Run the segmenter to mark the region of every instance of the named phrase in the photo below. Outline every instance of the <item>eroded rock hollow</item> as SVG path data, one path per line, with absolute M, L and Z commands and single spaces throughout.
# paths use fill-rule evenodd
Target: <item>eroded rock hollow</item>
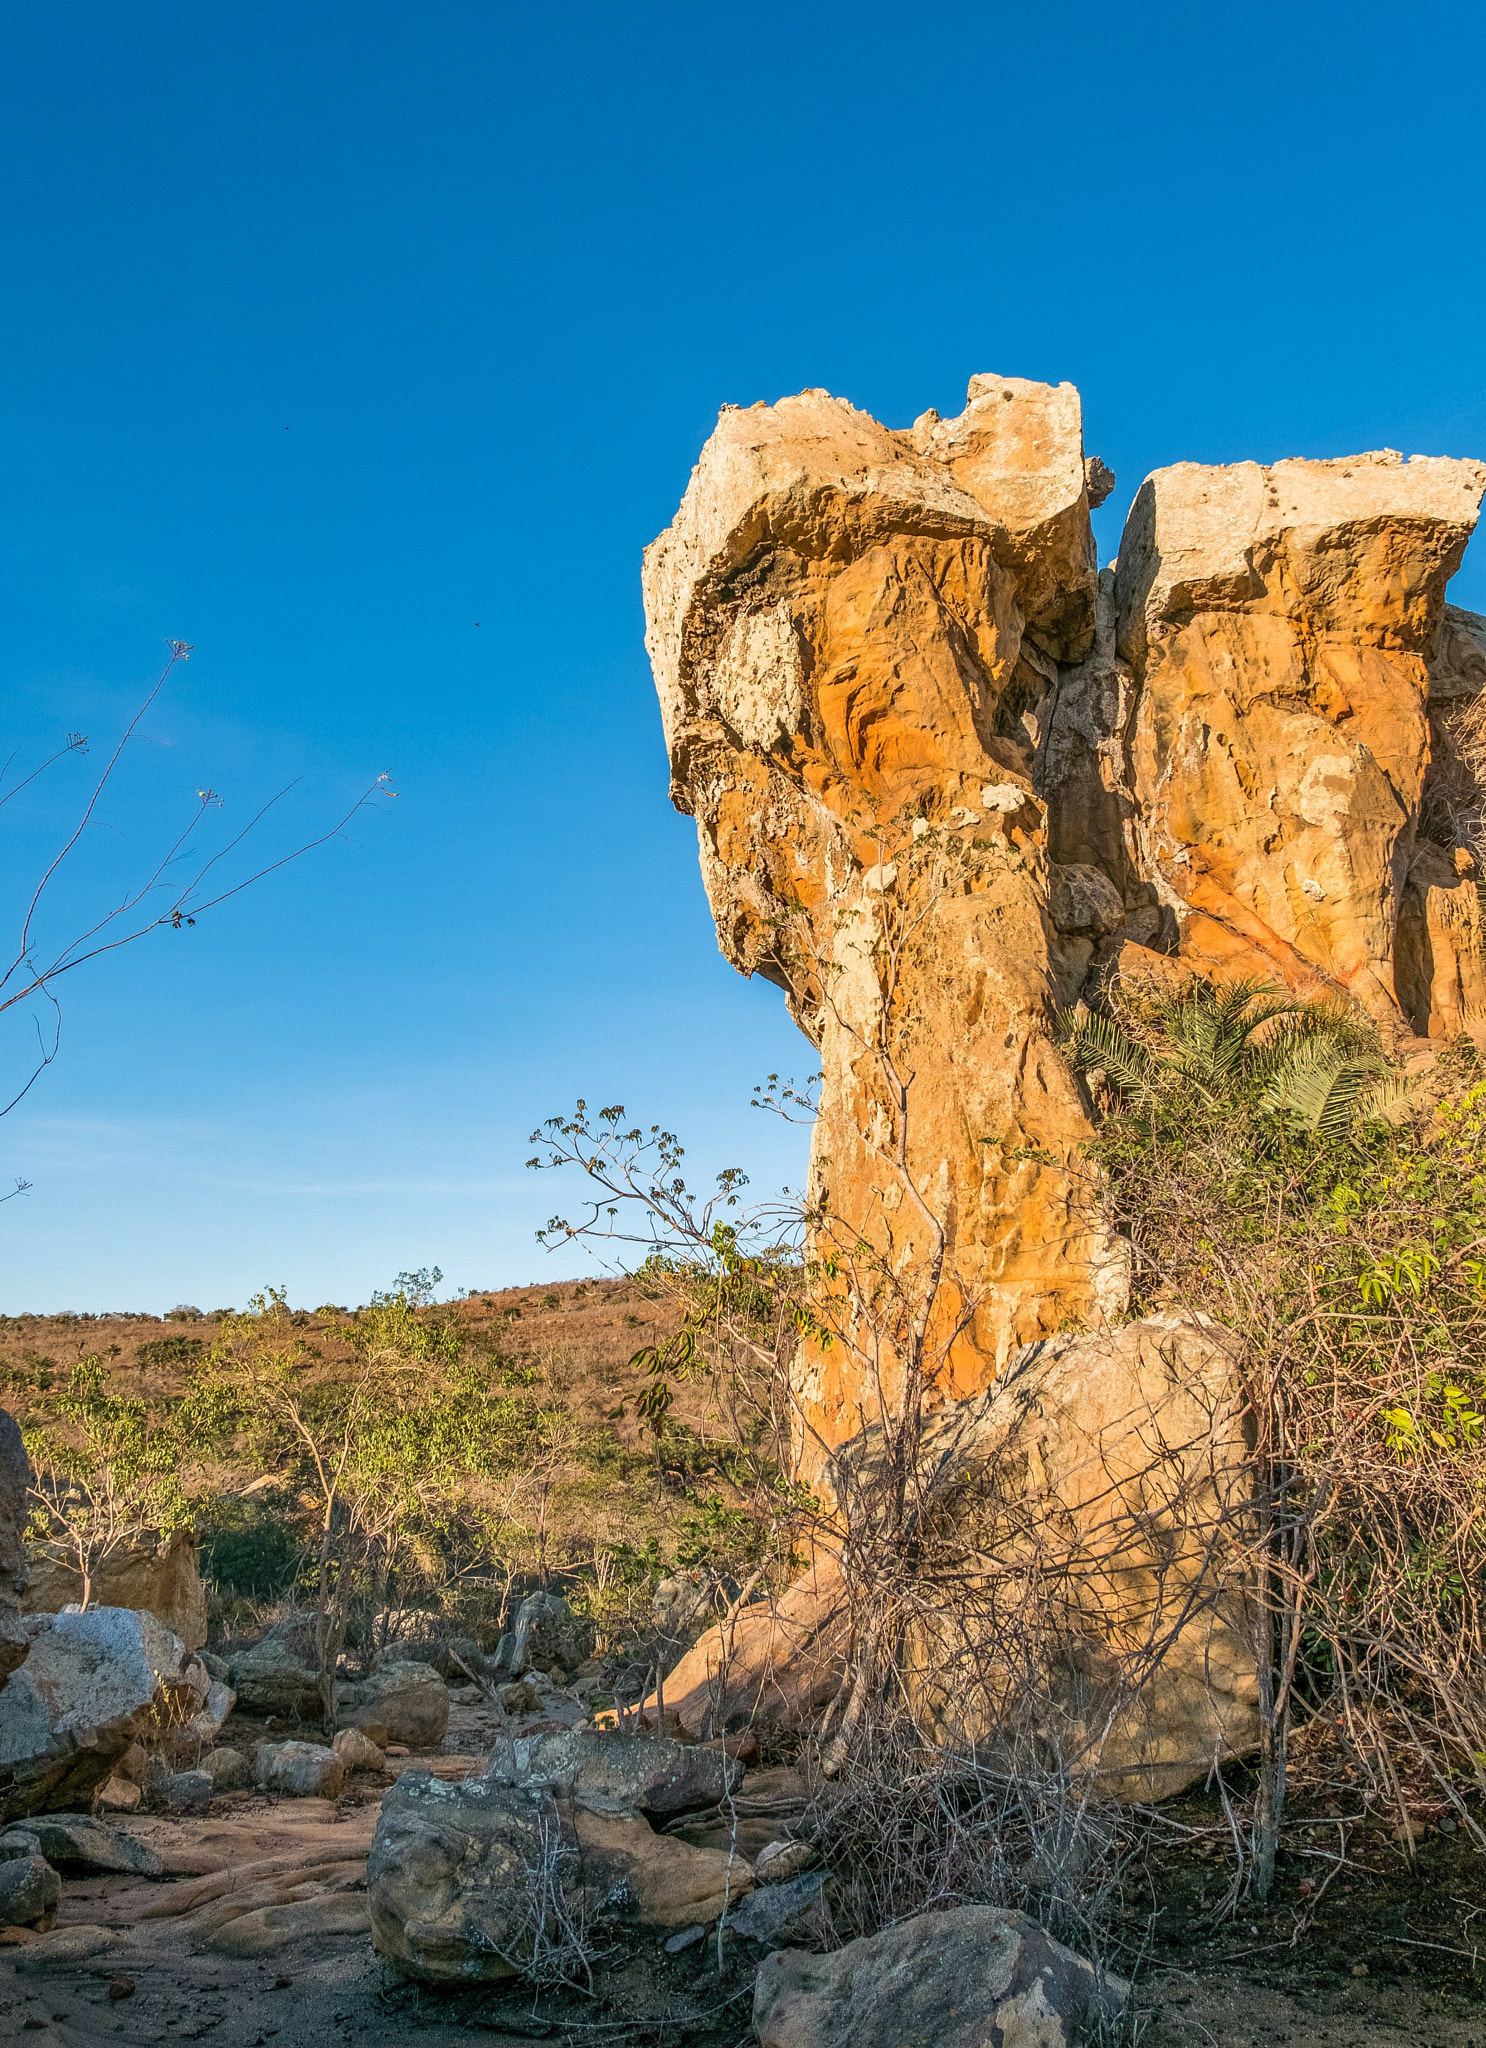
M 1057 1013 L 1113 967 L 1179 961 L 1358 1003 L 1393 1038 L 1448 1036 L 1486 1002 L 1477 851 L 1443 805 L 1425 837 L 1433 711 L 1486 685 L 1486 621 L 1444 603 L 1486 490 L 1481 462 L 1394 455 L 1159 470 L 1137 492 L 1115 567 L 1098 570 L 1089 515 L 1115 481 L 1085 447 L 1075 389 L 989 375 L 972 378 L 964 412 L 894 431 L 823 390 L 722 413 L 671 526 L 646 553 L 643 594 L 677 807 L 696 816 L 703 876 L 725 956 L 780 983 L 824 1070 L 812 1158 L 812 1198 L 901 1272 L 929 1256 L 933 1220 L 944 1233 L 945 1364 L 932 1399 L 961 1400 L 992 1384 L 1023 1345 L 1073 1324 L 1097 1330 L 1124 1308 L 1125 1268 L 1083 1161 L 1086 1110 L 1054 1044 Z M 802 1350 L 795 1373 L 800 1467 L 812 1474 L 893 1402 L 892 1359 L 866 1379 L 849 1346 Z M 884 1047 L 909 1087 L 901 1123 L 884 1103 Z

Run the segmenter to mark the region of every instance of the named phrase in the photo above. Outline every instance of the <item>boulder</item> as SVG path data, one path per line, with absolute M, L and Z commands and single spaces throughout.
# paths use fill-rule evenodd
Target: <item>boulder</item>
M 805 1728 L 833 1698 L 839 1686 L 849 1638 L 849 1612 L 845 1584 L 835 1557 L 819 1547 L 804 1573 L 776 1599 L 760 1601 L 703 1634 L 665 1680 L 665 1702 L 687 1734 L 701 1741 L 758 1724 Z M 647 1711 L 656 1706 L 653 1693 L 646 1702 Z
M 203 1814 L 209 1808 L 215 1789 L 215 1781 L 212 1775 L 203 1769 L 166 1771 L 156 1786 L 147 1787 L 147 1796 L 167 1812 Z
M 0 1819 L 85 1805 L 136 1739 L 159 1740 L 197 1711 L 199 1695 L 188 1674 L 189 1661 L 178 1639 L 150 1614 L 117 1608 L 91 1608 L 87 1612 L 28 1616 L 23 1623 L 29 1641 L 26 1661 L 8 1677 L 0 1703 Z
M 90 1604 L 130 1608 L 151 1613 L 176 1635 L 188 1650 L 198 1650 L 208 1636 L 205 1593 L 199 1570 L 199 1547 L 194 1533 L 179 1529 L 166 1538 L 144 1529 L 122 1541 L 99 1567 L 92 1582 Z M 82 1599 L 82 1581 L 72 1563 L 33 1546 L 30 1555 L 30 1580 L 23 1600 L 26 1613 L 55 1612 Z
M 358 1727 L 369 1723 L 386 1729 L 386 1739 L 425 1752 L 439 1748 L 447 1728 L 450 1708 L 448 1690 L 442 1678 L 429 1664 L 400 1660 L 376 1666 L 363 1682 L 337 1688 L 337 1717 L 340 1727 Z
M 229 1659 L 229 1678 L 240 1706 L 251 1713 L 285 1719 L 319 1719 L 323 1711 L 315 1638 L 315 1617 L 309 1614 L 295 1614 L 274 1625 L 257 1641 Z
M 714 1748 L 686 1745 L 669 1736 L 636 1735 L 601 1730 L 577 1729 L 537 1734 L 499 1743 L 490 1763 L 514 1784 L 542 1783 L 569 1796 L 595 1814 L 640 1813 L 657 1822 L 714 1805 L 743 1783 L 743 1766 Z
M 40 1854 L 0 1861 L 0 1927 L 50 1927 L 62 1892 L 59 1875 Z
M 1091 865 L 1049 863 L 1049 915 L 1058 932 L 1099 939 L 1115 931 L 1124 924 L 1126 912 L 1124 901 L 1115 886 L 1101 870 Z
M 480 1677 L 484 1671 L 486 1659 L 477 1642 L 469 1637 L 442 1638 L 429 1646 L 423 1659 L 448 1683 L 461 1684 Z M 384 1651 L 374 1660 L 377 1665 L 395 1660 Z
M 208 1750 L 201 1759 L 201 1769 L 210 1779 L 214 1793 L 222 1793 L 243 1789 L 251 1782 L 252 1774 L 248 1758 L 240 1751 L 230 1746 Z
M 348 1727 L 340 1730 L 334 1738 L 333 1747 L 348 1771 L 358 1769 L 381 1771 L 387 1766 L 383 1747 L 371 1739 L 360 1727 Z
M 97 1873 L 122 1873 L 157 1879 L 166 1869 L 158 1853 L 123 1829 L 110 1827 L 82 1814 L 39 1814 L 28 1819 L 23 1826 L 11 1831 L 35 1842 L 37 1850 L 55 1866 Z
M 945 1912 L 915 1916 L 880 1934 L 856 1940 L 826 1956 L 787 1950 L 767 1956 L 756 1979 L 753 2016 L 759 2048 L 906 2048 L 906 2044 L 933 2044 L 933 2048 L 1075 2048 L 1119 2020 L 1129 1988 L 1116 1977 L 1100 1981 L 1091 1965 L 1058 1943 L 1024 1914 L 988 1906 L 963 1906 Z
M 502 1637 L 489 1669 L 515 1679 L 534 1667 L 547 1672 L 555 1664 L 565 1671 L 575 1670 L 585 1661 L 592 1633 L 573 1615 L 565 1599 L 555 1593 L 537 1592 L 522 1600 L 513 1629 Z
M 1046 1763 L 1090 1775 L 1111 1795 L 1162 1798 L 1209 1771 L 1214 1758 L 1245 1754 L 1258 1740 L 1255 1666 L 1243 1588 L 1217 1535 L 1242 1479 L 1245 1454 L 1240 1393 L 1220 1334 L 1156 1316 L 1103 1335 L 1066 1333 L 1025 1349 L 996 1388 L 933 1415 L 921 1447 L 931 1525 L 997 1562 L 1001 1578 L 959 1580 L 954 1605 L 939 1612 L 929 1601 L 905 1655 L 904 1677 L 926 1730 L 948 1745 L 1033 1739 Z M 839 1687 L 848 1643 L 847 1601 L 838 1566 L 821 1550 L 808 1573 L 776 1602 L 739 1616 L 731 1639 L 710 1630 L 671 1676 L 665 1692 L 689 1734 L 710 1736 L 750 1720 L 808 1728 Z M 881 1438 L 870 1430 L 837 1457 L 865 1481 Z M 1009 1628 L 1029 1655 L 1014 1684 L 991 1648 Z M 1026 1559 L 1026 1601 L 1011 1625 L 1005 1568 Z
M 105 1782 L 96 1796 L 98 1805 L 103 1810 L 117 1812 L 136 1812 L 142 1804 L 143 1794 L 140 1785 L 116 1771 Z
M 560 1923 L 667 1931 L 713 1920 L 752 1882 L 744 1860 L 657 1834 L 641 1814 L 614 1807 L 617 1773 L 591 1773 L 584 1784 L 582 1767 L 549 1782 L 524 1774 L 520 1758 L 500 1751 L 485 1776 L 449 1783 L 419 1771 L 404 1774 L 386 1797 L 366 1871 L 375 1949 L 407 1974 L 435 1984 L 508 1977 L 532 1966 L 552 1928 Z
M 255 1759 L 254 1777 L 261 1790 L 285 1797 L 337 1797 L 342 1789 L 346 1767 L 341 1757 L 332 1749 L 313 1743 L 292 1740 L 260 1745 Z
M 30 1642 L 21 1624 L 29 1567 L 23 1537 L 27 1518 L 30 1471 L 19 1425 L 9 1411 L 0 1410 L 0 1687 L 8 1674 L 24 1660 Z

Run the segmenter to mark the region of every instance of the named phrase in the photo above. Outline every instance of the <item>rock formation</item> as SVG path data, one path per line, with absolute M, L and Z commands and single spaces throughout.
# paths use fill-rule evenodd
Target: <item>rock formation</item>
M 1471 689 L 1486 657 L 1473 620 L 1443 603 L 1486 491 L 1486 464 L 1394 455 L 1162 470 L 1136 494 L 1115 573 L 1097 574 L 1087 508 L 1109 473 L 1085 457 L 1074 389 L 979 375 L 961 416 L 893 431 L 821 390 L 721 414 L 672 524 L 645 555 L 647 634 L 671 760 L 673 801 L 697 820 L 703 876 L 726 957 L 781 983 L 824 1068 L 811 1197 L 900 1274 L 926 1262 L 931 1232 L 909 1189 L 920 1192 L 946 1235 L 937 1400 L 972 1395 L 1002 1371 L 1017 1348 L 1075 1320 L 1097 1325 L 1122 1309 L 1125 1269 L 1077 1162 L 1089 1125 L 1052 1042 L 1056 1007 L 1075 1001 L 1098 954 L 1135 947 L 1355 1001 L 1389 1031 L 1437 1034 L 1470 1016 L 1483 982 L 1473 854 L 1465 847 L 1426 852 L 1417 836 L 1429 757 L 1430 663 L 1447 689 Z M 814 1475 L 895 1391 L 890 1357 L 871 1388 L 840 1346 L 801 1353 L 797 1396 L 801 1467 Z
M 85 1804 L 137 1739 L 158 1740 L 205 1708 L 211 1685 L 208 1673 L 151 1614 L 102 1607 L 51 1616 L 29 1616 L 23 1624 L 28 1643 L 26 1660 L 8 1678 L 0 1695 L 0 1821 Z
M 559 1938 L 583 1923 L 668 1931 L 714 1920 L 752 1885 L 751 1870 L 743 1858 L 657 1833 L 654 1826 L 693 1807 L 707 1807 L 743 1777 L 741 1769 L 714 1752 L 689 1750 L 665 1737 L 647 1740 L 583 1731 L 517 1741 L 499 1746 L 483 1776 L 451 1784 L 419 1771 L 405 1773 L 385 1799 L 367 1869 L 368 1895 L 376 1950 L 406 1974 L 435 1984 L 494 1980 L 541 1968 Z
M 1084 1152 L 1085 1102 L 1055 1049 L 1057 1014 L 1120 970 L 1251 978 L 1359 1007 L 1392 1043 L 1451 1036 L 1486 1013 L 1480 863 L 1486 852 L 1479 728 L 1459 722 L 1486 685 L 1486 623 L 1444 603 L 1486 491 L 1486 464 L 1397 454 L 1162 469 L 1136 493 L 1116 566 L 1098 572 L 1088 515 L 1114 481 L 1083 449 L 1079 395 L 1070 387 L 979 375 L 960 416 L 893 431 L 823 390 L 722 413 L 671 525 L 645 555 L 647 634 L 679 808 L 696 816 L 703 878 L 725 957 L 780 984 L 823 1069 L 808 1202 L 814 1250 L 874 1265 L 889 1313 L 840 1296 L 834 1343 L 801 1343 L 792 1373 L 798 1470 L 831 1497 L 840 1447 L 862 1442 L 921 1385 L 926 1409 L 966 1410 L 1014 1364 L 1017 1386 L 1062 1370 L 1056 1331 L 1088 1331 L 1077 1387 L 1031 1398 L 1086 1435 L 1145 1399 L 1144 1369 L 1112 1335 L 1127 1303 L 1125 1248 L 1108 1230 Z M 707 1638 L 667 1690 L 697 1718 L 728 1719 L 747 1690 L 805 1712 L 829 1680 L 844 1619 L 830 1560 L 819 1557 L 790 1614 L 736 1619 L 727 1660 Z M 1195 1732 L 1190 1684 L 1173 1673 L 1176 1725 L 1131 1727 L 1117 1762 L 1160 1772 Z M 1242 1617 L 1214 1610 L 1197 1662 L 1233 1667 Z M 1239 1688 L 1216 1713 L 1227 1747 L 1253 1711 Z M 1076 1548 L 1098 1524 L 1078 1510 Z
M 23 1538 L 30 1473 L 19 1426 L 8 1412 L 0 1409 L 0 1686 L 4 1685 L 7 1675 L 24 1660 L 29 1642 L 20 1620 L 29 1575 Z
M 142 1529 L 131 1539 L 119 1544 L 97 1570 L 91 1593 L 92 1604 L 146 1611 L 156 1617 L 191 1650 L 199 1649 L 207 1639 L 206 1599 L 199 1569 L 199 1546 L 194 1534 L 181 1529 L 164 1538 Z M 65 1559 L 33 1553 L 23 1605 L 26 1613 L 54 1613 L 82 1599 L 81 1576 Z

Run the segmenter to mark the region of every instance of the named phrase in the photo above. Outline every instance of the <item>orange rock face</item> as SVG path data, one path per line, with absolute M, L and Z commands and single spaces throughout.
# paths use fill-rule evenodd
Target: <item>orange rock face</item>
M 1429 665 L 1444 623 L 1444 585 L 1460 561 L 1486 488 L 1486 465 L 1442 459 L 1403 459 L 1387 452 L 1347 459 L 1209 468 L 1183 463 L 1147 479 L 1126 523 L 1116 585 L 1120 649 L 1134 670 L 1136 706 L 1130 752 L 1145 869 L 1179 916 L 1184 951 L 1220 970 L 1249 971 L 1304 991 L 1345 991 L 1384 1026 L 1401 1024 L 1393 951 L 1429 759 Z
M 1018 1343 L 1121 1305 L 1123 1268 L 1076 1155 L 1089 1130 L 1078 1092 L 1054 1047 L 1057 936 L 1049 920 L 1047 810 L 1032 786 L 1034 739 L 1024 716 L 1065 660 L 1082 660 L 1094 641 L 1096 596 L 1077 394 L 1069 388 L 982 377 L 958 421 L 926 417 L 901 435 L 821 392 L 722 416 L 672 527 L 646 555 L 649 646 L 666 721 L 676 803 L 696 815 L 704 876 L 726 956 L 783 984 L 825 1072 L 812 1164 L 812 1197 L 837 1239 L 868 1244 L 910 1300 L 937 1224 L 947 1236 L 946 1285 L 935 1294 L 932 1399 L 974 1391 L 997 1373 Z M 892 1318 L 801 1354 L 796 1388 L 801 1466 L 808 1471 L 901 1395 L 902 1348 Z M 913 1075 L 907 1110 L 894 1103 L 894 1075 Z M 931 1188 L 932 1222 L 912 1196 Z
M 942 1282 L 934 1293 L 929 1402 L 977 1392 L 1024 1343 L 1072 1323 L 1097 1324 L 1123 1307 L 1123 1266 L 1078 1153 L 1089 1131 L 1080 1097 L 1053 1045 L 1056 1009 L 1076 1000 L 1098 954 L 1174 953 L 1215 974 L 1253 973 L 1307 995 L 1344 992 L 1382 1023 L 1439 1036 L 1478 1001 L 1480 922 L 1464 873 L 1416 863 L 1416 829 L 1430 755 L 1430 661 L 1446 688 L 1469 689 L 1481 645 L 1443 599 L 1486 488 L 1482 464 L 1395 456 L 1158 471 L 1136 497 L 1115 575 L 1096 573 L 1088 515 L 1087 467 L 1074 389 L 989 376 L 972 380 L 965 413 L 895 432 L 823 391 L 722 414 L 672 524 L 645 556 L 647 635 L 671 753 L 673 801 L 696 817 L 704 878 L 726 957 L 781 984 L 824 1072 L 811 1195 L 833 1238 L 861 1241 L 908 1298 L 942 1242 Z M 902 1343 L 882 1318 L 798 1362 L 799 1456 L 806 1472 L 901 1398 Z

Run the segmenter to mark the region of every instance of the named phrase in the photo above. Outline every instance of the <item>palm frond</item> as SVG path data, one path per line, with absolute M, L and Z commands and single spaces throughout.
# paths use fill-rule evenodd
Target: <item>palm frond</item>
M 1126 1097 L 1143 1101 L 1153 1086 L 1153 1064 L 1151 1056 L 1117 1021 L 1100 1014 L 1088 1014 L 1073 1021 L 1063 1039 L 1064 1052 L 1077 1072 L 1086 1073 L 1102 1070 L 1110 1082 Z
M 1263 1112 L 1283 1116 L 1308 1133 L 1324 1137 L 1343 1137 L 1374 1097 L 1389 1090 L 1386 1065 L 1377 1054 L 1356 1052 L 1323 1035 L 1294 1044 L 1287 1059 L 1275 1069 L 1258 1105 Z

